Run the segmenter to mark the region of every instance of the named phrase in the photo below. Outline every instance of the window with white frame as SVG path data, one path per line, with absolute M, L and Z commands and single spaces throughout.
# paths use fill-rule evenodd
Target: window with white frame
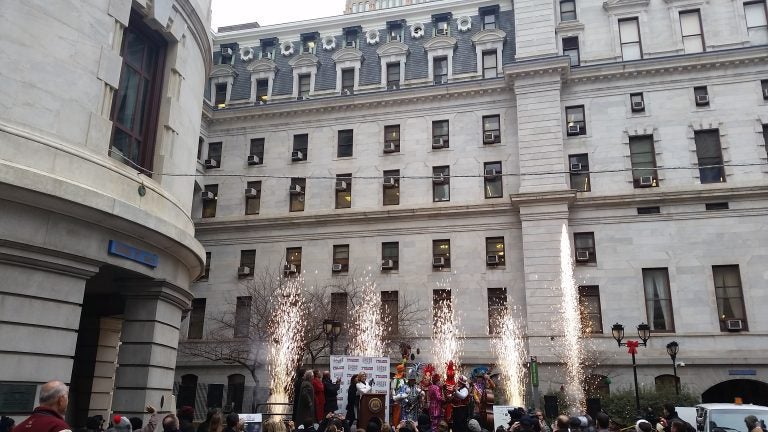
M 434 84 L 443 84 L 447 83 L 448 77 L 448 61 L 447 57 L 440 57 L 433 60 Z
M 651 331 L 656 332 L 674 332 L 674 324 L 669 277 L 667 268 L 651 268 L 649 269 L 642 269 L 643 282 L 645 294 L 647 319 Z
M 754 45 L 768 43 L 768 21 L 766 13 L 766 0 L 761 0 L 759 1 L 749 1 L 744 3 L 744 10 L 746 23 L 746 27 L 749 39 Z
M 561 21 L 569 21 L 577 19 L 576 11 L 575 0 L 560 0 L 560 17 Z
M 642 48 L 639 27 L 639 21 L 637 17 L 632 18 L 622 19 L 618 21 L 622 58 L 625 61 L 642 59 Z
M 694 137 L 698 162 L 700 181 L 702 184 L 709 183 L 718 183 L 726 181 L 723 163 L 722 149 L 721 147 L 719 129 L 701 130 L 694 132 Z
M 698 10 L 681 11 L 679 15 L 682 38 L 685 54 L 701 52 L 705 50 L 705 46 L 702 29 L 700 11 Z
M 570 37 L 566 37 L 562 39 L 562 43 L 563 55 L 570 57 L 570 66 L 580 66 L 580 60 L 579 41 L 577 36 L 572 36 Z
M 498 74 L 497 50 L 489 50 L 483 52 L 483 58 L 482 56 L 483 66 L 483 78 L 497 78 Z

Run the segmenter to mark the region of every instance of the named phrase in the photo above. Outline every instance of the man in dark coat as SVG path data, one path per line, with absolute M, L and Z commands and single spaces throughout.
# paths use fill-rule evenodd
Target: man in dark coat
M 337 411 L 338 407 L 337 395 L 340 387 L 341 378 L 338 378 L 335 383 L 331 380 L 330 371 L 324 371 L 323 373 L 322 380 L 324 388 L 325 398 L 324 411 L 324 415 Z
M 296 422 L 301 425 L 313 424 L 315 415 L 314 404 L 314 390 L 311 382 L 313 378 L 313 372 L 309 370 L 304 373 L 304 374 L 298 394 L 296 395 L 297 401 Z
M 12 432 L 59 432 L 65 430 L 70 430 L 69 425 L 65 422 L 63 417 L 66 413 L 68 402 L 68 388 L 62 381 L 50 381 L 41 387 L 39 399 L 39 406 L 34 409 L 32 415 L 17 425 Z

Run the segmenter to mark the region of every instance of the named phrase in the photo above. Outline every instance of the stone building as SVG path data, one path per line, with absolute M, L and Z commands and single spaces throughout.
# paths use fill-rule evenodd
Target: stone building
M 565 380 L 560 278 L 561 233 L 564 226 L 572 248 L 588 357 L 586 374 L 594 392 L 632 386 L 631 359 L 610 335 L 613 323 L 623 323 L 631 340 L 639 323 L 649 323 L 652 336 L 638 354 L 638 380 L 646 389 L 676 383 L 666 345 L 678 341 L 681 384 L 709 401 L 741 395 L 745 400 L 766 403 L 767 365 L 761 354 L 768 341 L 765 308 L 767 217 L 768 32 L 764 1 L 634 0 L 565 0 L 557 1 L 443 0 L 330 18 L 220 33 L 214 36 L 214 64 L 206 97 L 199 164 L 204 192 L 195 198 L 193 214 L 199 239 L 209 255 L 205 277 L 192 286 L 196 297 L 183 344 L 201 344 L 214 324 L 208 317 L 234 305 L 243 283 L 257 270 L 277 264 L 328 281 L 356 271 L 371 272 L 386 301 L 397 302 L 414 295 L 429 309 L 433 302 L 450 295 L 459 311 L 465 339 L 461 362 L 465 365 L 493 364 L 491 317 L 503 308 L 516 307 L 524 324 L 529 355 L 539 358 L 541 393 L 557 391 Z M 197 404 L 222 404 L 224 387 L 255 385 L 242 367 L 181 357 L 176 378 L 186 386 L 208 384 L 198 392 Z M 421 360 L 430 361 L 430 326 L 421 329 Z M 231 313 L 247 314 L 247 303 Z
M 128 416 L 141 414 L 148 403 L 159 409 L 162 397 L 171 395 L 181 318 L 193 298 L 188 286 L 203 269 L 204 249 L 194 236 L 194 224 L 190 217 L 203 88 L 211 67 L 210 0 L 89 0 L 4 2 L 0 17 L 0 225 L 0 413 L 23 419 L 36 403 L 40 384 L 55 378 L 70 384 L 70 410 L 67 420 L 73 427 L 84 426 L 86 417 L 116 411 Z M 163 410 L 173 409 L 168 398 Z

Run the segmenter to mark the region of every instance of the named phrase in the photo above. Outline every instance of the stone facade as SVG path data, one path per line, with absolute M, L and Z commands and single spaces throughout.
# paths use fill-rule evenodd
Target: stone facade
M 341 95 L 331 51 L 319 54 L 309 100 L 296 100 L 289 61 L 299 53 L 274 58 L 268 103 L 254 103 L 246 66 L 235 57 L 231 96 L 220 108 L 204 110 L 204 135 L 208 143 L 223 143 L 219 167 L 205 170 L 203 185 L 218 185 L 215 217 L 200 218 L 202 202 L 194 202 L 198 238 L 211 255 L 209 279 L 192 285 L 196 297 L 206 298 L 209 315 L 223 311 L 240 292 L 240 250 L 256 250 L 256 269 L 284 264 L 286 248 L 302 247 L 302 270 L 315 280 L 332 280 L 332 245 L 349 244 L 351 268 L 374 275 L 378 288 L 415 296 L 429 309 L 433 290 L 449 279 L 466 338 L 461 361 L 466 365 L 494 363 L 488 332 L 488 288 L 507 288 L 507 305 L 517 308 L 524 320 L 529 354 L 539 357 L 542 392 L 556 391 L 564 381 L 560 303 L 560 239 L 564 225 L 573 244 L 574 233 L 593 233 L 594 250 L 575 244 L 590 257 L 575 265 L 575 282 L 599 293 L 598 332 L 588 336 L 589 374 L 611 377 L 613 389 L 632 386 L 630 359 L 611 337 L 611 324 L 621 322 L 632 339 L 635 326 L 655 316 L 658 329 L 638 354 L 640 384 L 647 387 L 673 370 L 664 346 L 674 339 L 680 344 L 681 383 L 698 394 L 740 372 L 765 382 L 768 369 L 760 351 L 767 341 L 768 323 L 764 317 L 767 249 L 766 128 L 768 121 L 765 27 L 747 28 L 744 2 L 576 0 L 572 16 L 559 8 L 570 2 L 445 0 L 418 7 L 399 8 L 220 34 L 213 45 L 255 47 L 272 37 L 299 46 L 300 34 L 313 32 L 342 41 L 342 29 L 356 27 L 385 36 L 388 23 L 404 19 L 404 28 L 423 23 L 426 35 L 414 40 L 405 32 L 405 77 L 397 90 L 387 90 L 375 74 L 381 62 L 375 50 L 362 49 L 362 68 L 353 95 Z M 490 33 L 481 27 L 481 12 L 496 5 L 502 50 L 497 74 L 484 80 L 474 49 Z M 737 264 L 744 314 L 720 309 L 714 273 Z M 176 375 L 195 374 L 201 383 L 225 383 L 229 374 L 249 374 L 236 367 L 182 357 Z M 433 85 L 428 50 L 439 43 L 447 43 L 454 70 L 446 85 Z M 701 177 L 712 163 L 701 159 L 701 132 L 717 135 L 724 173 L 715 183 Z M 646 299 L 643 270 L 667 269 L 670 300 Z M 484 163 L 501 161 L 503 194 L 501 198 L 484 198 Z M 383 206 L 383 171 L 400 169 L 400 205 Z M 352 172 L 351 208 L 334 209 L 334 176 Z M 450 201 L 433 202 L 433 167 L 450 166 Z M 450 239 L 451 271 L 436 271 L 432 265 L 432 240 Z M 654 173 L 640 180 L 636 139 L 650 137 Z M 485 238 L 504 237 L 506 265 L 486 266 Z M 399 241 L 400 269 L 381 272 L 382 242 Z M 306 178 L 303 212 L 289 212 L 291 177 Z M 681 33 L 680 14 L 699 10 L 701 51 L 694 52 L 696 32 Z M 249 181 L 261 181 L 259 214 L 246 215 L 244 191 Z M 500 143 L 484 143 L 483 116 L 500 117 Z M 432 125 L 448 119 L 450 148 L 434 149 Z M 354 135 L 353 156 L 337 157 L 337 132 L 352 129 Z M 291 161 L 293 136 L 308 133 L 308 161 Z M 384 128 L 400 125 L 400 152 L 384 153 Z M 432 33 L 434 17 L 451 12 L 450 42 Z M 638 17 L 641 58 L 629 60 L 634 41 L 625 26 Z M 259 164 L 247 165 L 251 140 L 264 138 L 264 151 Z M 725 331 L 725 318 L 740 318 L 747 331 Z M 424 362 L 431 360 L 429 337 L 417 341 Z M 563 38 L 576 37 L 577 52 L 563 52 Z M 695 87 L 706 87 L 708 104 L 697 102 Z M 469 16 L 472 29 L 459 31 L 458 18 Z M 583 105 L 583 124 L 570 110 Z M 654 308 L 667 308 L 663 323 Z

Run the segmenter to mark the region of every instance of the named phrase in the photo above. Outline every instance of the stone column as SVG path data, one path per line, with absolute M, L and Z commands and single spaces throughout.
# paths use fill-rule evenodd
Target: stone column
M 166 403 L 162 411 L 174 411 L 176 407 L 171 407 L 168 395 L 172 393 L 182 311 L 190 306 L 192 295 L 188 290 L 161 280 L 131 280 L 122 282 L 120 289 L 125 301 L 125 307 L 112 407 L 113 411 L 126 416 L 141 416 L 147 403 L 159 410 L 160 399 L 165 395 Z
M 101 317 L 99 321 L 99 331 L 91 392 L 89 405 L 88 416 L 101 415 L 107 418 L 111 408 L 115 379 L 122 324 L 122 320 L 110 317 Z

